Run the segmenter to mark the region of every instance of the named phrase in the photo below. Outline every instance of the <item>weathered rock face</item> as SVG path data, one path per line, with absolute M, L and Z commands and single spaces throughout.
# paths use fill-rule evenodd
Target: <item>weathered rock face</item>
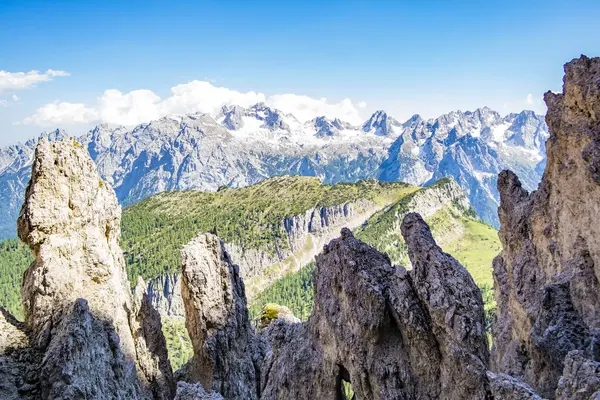
M 169 360 L 166 342 L 162 330 L 161 315 L 152 305 L 146 289 L 147 285 L 139 276 L 134 295 L 133 308 L 133 318 L 130 322 L 135 343 L 138 367 L 141 373 L 140 378 L 146 387 L 150 388 L 153 398 L 157 400 L 168 400 L 173 398 L 175 394 L 175 382 Z
M 343 399 L 342 378 L 349 380 L 348 373 L 336 365 L 326 362 L 323 348 L 311 331 L 309 324 L 289 324 L 281 320 L 276 320 L 265 330 L 264 334 L 271 347 L 265 358 L 261 380 L 261 399 L 269 400 L 274 399 Z
M 123 257 L 118 242 L 120 234 L 120 210 L 113 190 L 99 178 L 94 165 L 86 151 L 75 141 L 51 143 L 43 139 L 37 147 L 32 172 L 32 176 L 18 223 L 19 236 L 34 252 L 35 260 L 25 273 L 22 290 L 27 330 L 32 345 L 41 355 L 42 360 L 36 373 L 39 379 L 38 387 L 41 398 L 89 398 L 168 399 L 173 397 L 175 388 L 159 317 L 143 294 L 133 303 L 125 271 Z
M 561 399 L 576 400 L 585 400 L 590 399 L 594 400 L 600 398 L 600 363 L 588 359 L 584 356 L 582 351 L 576 350 L 569 353 L 564 361 L 564 368 L 563 375 L 559 381 L 556 393 L 557 398 Z
M 124 268 L 124 262 L 118 241 L 120 234 L 120 207 L 112 189 L 100 179 L 93 162 L 85 150 L 74 142 L 49 142 L 43 139 L 37 147 L 32 172 L 32 178 L 26 193 L 26 197 L 18 222 L 19 237 L 32 248 L 36 259 L 25 273 L 22 291 L 27 325 L 32 332 L 35 346 L 45 347 L 51 338 L 51 331 L 77 298 L 86 298 L 91 311 L 96 317 L 112 320 L 121 342 L 121 348 L 133 360 L 135 354 L 128 313 L 131 308 L 131 297 Z
M 392 267 L 387 256 L 354 238 L 349 230 L 343 229 L 341 238 L 333 240 L 317 258 L 315 281 L 315 311 L 307 323 L 291 325 L 280 322 L 266 329 L 273 346 L 268 374 L 263 382 L 263 398 L 342 398 L 342 381 L 350 381 L 357 399 L 462 398 L 491 398 L 486 372 L 488 359 L 487 342 L 483 328 L 484 316 L 481 296 L 472 279 L 463 267 L 436 245 L 427 226 L 418 214 L 407 214 L 402 228 L 414 267 L 412 272 L 400 267 Z
M 38 368 L 41 358 L 41 354 L 35 350 L 29 347 L 29 339 L 23 324 L 19 322 L 3 308 L 0 307 L 0 399 L 12 400 L 21 399 L 36 399 L 39 391 L 38 387 L 39 379 Z
M 62 399 L 85 398 L 94 399 L 113 398 L 146 399 L 150 398 L 140 384 L 137 377 L 135 366 L 120 349 L 120 339 L 111 320 L 103 320 L 93 315 L 86 300 L 80 299 L 74 302 L 72 307 L 53 329 L 52 338 L 46 350 L 40 370 L 40 390 L 42 399 Z
M 546 93 L 545 98 L 548 108 L 547 121 L 551 134 L 547 144 L 547 164 L 543 179 L 538 190 L 530 194 L 522 188 L 519 180 L 513 173 L 505 171 L 500 174 L 497 185 L 502 199 L 499 211 L 501 225 L 500 236 L 504 251 L 494 260 L 494 275 L 498 315 L 494 330 L 493 369 L 522 379 L 542 395 L 553 399 L 563 370 L 565 386 L 577 373 L 566 365 L 565 358 L 570 351 L 579 350 L 578 356 L 592 360 L 579 364 L 591 365 L 593 360 L 600 361 L 600 234 L 600 209 L 598 205 L 600 197 L 600 58 L 590 59 L 583 57 L 566 64 L 563 94 Z M 562 389 L 555 395 L 560 398 L 580 398 L 566 397 L 567 389 Z
M 185 380 L 202 384 L 207 391 L 213 390 L 228 399 L 259 399 L 260 365 L 262 361 L 261 347 L 249 320 L 243 283 L 239 275 L 239 268 L 232 263 L 219 238 L 211 234 L 201 234 L 182 249 L 182 295 L 186 313 L 186 326 L 194 348 L 194 355 L 183 373 Z

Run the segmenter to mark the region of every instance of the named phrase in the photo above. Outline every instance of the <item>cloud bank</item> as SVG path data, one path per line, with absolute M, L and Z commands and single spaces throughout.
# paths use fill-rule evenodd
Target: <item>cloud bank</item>
M 325 98 L 315 99 L 307 96 L 294 94 L 278 94 L 269 96 L 253 91 L 241 92 L 223 87 L 214 86 L 211 82 L 194 80 L 190 82 L 172 87 L 170 95 L 163 99 L 152 91 L 143 89 L 124 93 L 115 89 L 107 90 L 97 98 L 97 105 L 91 106 L 79 103 L 57 102 L 47 104 L 37 109 L 34 114 L 24 119 L 21 123 L 27 125 L 50 126 L 58 124 L 66 125 L 96 122 L 102 122 L 117 125 L 132 126 L 160 118 L 168 114 L 186 114 L 198 112 L 206 113 L 216 116 L 221 108 L 226 105 L 236 105 L 247 107 L 262 102 L 285 113 L 290 113 L 303 122 L 324 115 L 330 118 L 339 118 L 354 124 L 362 121 L 358 111 L 366 106 L 365 102 L 354 103 L 348 98 L 336 103 Z
M 48 69 L 46 72 L 42 72 L 35 70 L 27 72 L 11 72 L 0 70 L 0 94 L 34 87 L 37 83 L 50 81 L 56 77 L 63 77 L 71 75 L 65 71 Z

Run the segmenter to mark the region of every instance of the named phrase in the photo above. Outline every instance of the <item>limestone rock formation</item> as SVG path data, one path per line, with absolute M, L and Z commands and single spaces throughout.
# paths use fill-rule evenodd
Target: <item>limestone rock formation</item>
M 51 337 L 53 328 L 68 311 L 75 300 L 79 298 L 87 299 L 90 310 L 96 317 L 112 320 L 121 343 L 122 350 L 133 360 L 135 354 L 128 313 L 131 309 L 131 297 L 124 267 L 123 257 L 118 242 L 120 234 L 120 208 L 113 190 L 100 179 L 93 162 L 85 150 L 74 141 L 52 143 L 42 139 L 36 150 L 31 179 L 18 222 L 19 237 L 33 250 L 36 259 L 25 273 L 22 290 L 27 327 L 31 329 L 35 346 L 46 347 Z
M 25 324 L 33 349 L 39 352 L 41 360 L 35 372 L 40 398 L 89 398 L 168 399 L 174 396 L 175 387 L 160 326 L 160 318 L 146 299 L 133 302 L 119 244 L 121 211 L 112 188 L 100 179 L 94 164 L 86 151 L 76 141 L 52 142 L 42 140 L 36 150 L 31 179 L 18 223 L 19 237 L 34 250 L 35 260 L 25 273 L 22 290 L 25 313 Z
M 291 325 L 281 322 L 271 325 L 266 331 L 272 345 L 272 353 L 268 356 L 265 368 L 268 374 L 263 381 L 263 399 L 288 398 L 342 398 L 342 381 L 350 382 L 357 399 L 422 399 L 491 398 L 486 372 L 488 359 L 487 342 L 483 328 L 484 316 L 481 294 L 464 268 L 436 245 L 427 226 L 418 214 L 407 214 L 402 227 L 414 267 L 412 271 L 391 265 L 387 256 L 354 238 L 349 230 L 343 229 L 341 238 L 333 240 L 318 257 L 315 278 L 315 310 L 307 323 Z
M 576 359 L 589 359 L 576 362 L 589 367 L 600 360 L 600 233 L 598 200 L 600 196 L 600 58 L 590 59 L 584 56 L 565 65 L 563 94 L 546 93 L 545 99 L 548 106 L 547 121 L 551 135 L 546 145 L 548 161 L 539 189 L 531 194 L 523 189 L 518 178 L 509 171 L 502 172 L 497 180 L 501 199 L 499 213 L 501 225 L 500 236 L 504 251 L 494 260 L 494 278 L 498 314 L 494 329 L 493 369 L 523 380 L 543 396 L 550 398 L 583 398 L 570 396 L 568 386 L 579 379 L 572 357 L 565 361 L 571 351 L 578 350 Z M 555 393 L 560 380 L 562 389 Z
M 185 368 L 184 377 L 188 382 L 200 382 L 208 392 L 213 390 L 228 399 L 259 399 L 260 366 L 262 359 L 260 342 L 256 336 L 249 319 L 243 282 L 240 277 L 238 267 L 232 263 L 219 238 L 211 234 L 201 234 L 182 249 L 182 295 L 186 313 L 186 325 L 194 350 L 194 356 Z

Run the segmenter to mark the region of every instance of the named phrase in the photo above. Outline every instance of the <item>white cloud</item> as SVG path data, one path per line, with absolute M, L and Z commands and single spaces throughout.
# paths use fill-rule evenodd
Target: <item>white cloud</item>
M 0 70 L 0 93 L 29 88 L 34 87 L 37 83 L 49 81 L 56 77 L 62 77 L 71 75 L 68 72 L 64 71 L 48 69 L 45 73 L 34 70 L 27 72 L 11 72 Z
M 84 107 L 86 105 L 79 103 L 56 102 L 45 105 L 37 109 L 35 115 L 25 118 L 21 124 L 28 125 L 49 126 L 53 126 L 92 122 L 98 119 L 98 115 L 96 110 Z
M 8 102 L 5 100 L 1 100 L 0 98 L 0 107 L 4 107 L 8 106 Z
M 134 125 L 152 120 L 158 118 L 160 115 L 159 111 L 160 97 L 149 90 L 137 90 L 127 93 L 123 93 L 118 90 L 106 90 L 103 95 L 98 99 L 98 104 L 96 109 L 98 118 L 102 121 L 110 124 L 127 125 Z
M 136 90 L 126 93 L 114 89 L 105 91 L 98 99 L 96 106 L 92 108 L 81 104 L 58 102 L 48 104 L 38 109 L 35 114 L 22 121 L 27 124 L 48 125 L 56 124 L 60 120 L 63 124 L 86 123 L 96 120 L 112 124 L 131 126 L 157 119 L 168 114 L 187 114 L 197 112 L 208 113 L 215 116 L 224 105 L 238 105 L 245 107 L 261 102 L 295 116 L 303 122 L 318 116 L 325 115 L 331 118 L 337 118 L 354 123 L 359 123 L 363 120 L 359 116 L 358 109 L 367 105 L 363 102 L 356 105 L 346 98 L 338 103 L 331 103 L 326 98 L 316 99 L 307 96 L 292 94 L 281 94 L 268 97 L 261 93 L 252 91 L 241 92 L 222 87 L 218 87 L 206 81 L 192 81 L 171 88 L 171 95 L 163 100 L 151 90 Z M 79 115 L 83 111 L 85 115 Z
M 534 104 L 533 96 L 532 94 L 528 94 L 526 99 L 526 103 L 531 105 Z
M 18 102 L 20 99 L 17 95 L 13 94 L 11 97 L 14 102 Z
M 302 122 L 324 115 L 330 118 L 338 118 L 348 122 L 357 124 L 362 122 L 358 112 L 357 106 L 353 104 L 351 100 L 346 98 L 338 103 L 329 103 L 326 98 L 316 99 L 307 96 L 291 94 L 284 94 L 271 96 L 267 100 L 267 104 L 286 113 L 291 113 Z

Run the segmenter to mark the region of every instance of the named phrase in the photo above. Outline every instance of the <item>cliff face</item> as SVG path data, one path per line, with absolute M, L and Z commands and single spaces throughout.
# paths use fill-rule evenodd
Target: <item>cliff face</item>
M 250 324 L 243 282 L 239 275 L 239 268 L 232 263 L 221 242 L 215 235 L 201 234 L 182 249 L 182 297 L 186 312 L 186 326 L 194 347 L 194 355 L 182 372 L 183 378 L 189 382 L 199 382 L 207 391 L 214 390 L 229 399 L 246 399 L 251 400 L 259 398 L 258 384 L 260 376 L 260 366 L 262 362 L 261 343 Z
M 600 359 L 600 248 L 598 240 L 600 233 L 598 200 L 600 196 L 600 60 L 583 57 L 566 64 L 563 94 L 546 93 L 545 98 L 548 108 L 547 121 L 551 134 L 547 144 L 547 165 L 539 189 L 531 194 L 524 190 L 517 176 L 508 171 L 502 172 L 497 180 L 501 199 L 499 213 L 501 224 L 500 237 L 503 247 L 502 253 L 494 262 L 495 291 L 498 304 L 498 317 L 494 329 L 494 347 L 492 359 L 494 368 L 521 378 L 546 397 L 553 397 L 563 371 L 573 370 L 564 361 L 570 351 L 579 350 L 577 359 L 589 358 L 588 364 Z M 565 396 L 562 390 L 557 396 Z
M 51 143 L 43 139 L 37 147 L 26 197 L 18 222 L 19 237 L 32 248 L 36 261 L 25 271 L 22 290 L 25 313 L 24 329 L 33 348 L 40 358 L 39 364 L 32 364 L 37 378 L 34 391 L 44 398 L 103 398 L 107 397 L 139 399 L 152 398 L 162 399 L 173 398 L 175 387 L 160 327 L 160 317 L 143 297 L 133 302 L 126 276 L 122 254 L 118 242 L 120 234 L 120 208 L 113 190 L 99 178 L 94 164 L 85 150 L 75 141 Z

